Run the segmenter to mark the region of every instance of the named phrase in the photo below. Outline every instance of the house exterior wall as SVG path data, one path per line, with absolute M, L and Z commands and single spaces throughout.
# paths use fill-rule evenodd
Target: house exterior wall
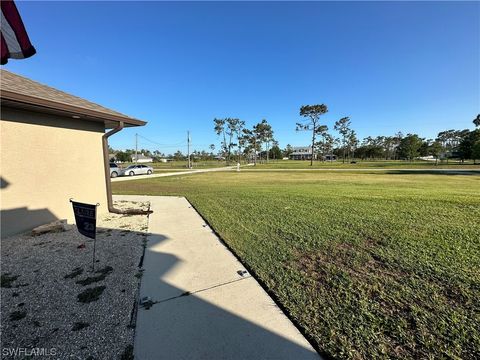
M 311 160 L 312 156 L 312 147 L 306 146 L 304 147 L 293 147 L 293 151 L 290 153 L 289 158 L 291 160 Z M 314 159 L 317 159 L 317 154 L 314 154 Z
M 1 148 L 0 165 L 1 189 L 0 193 L 1 211 L 1 233 L 2 237 L 30 230 L 34 227 L 58 219 L 67 219 L 69 223 L 73 223 L 73 213 L 69 198 L 82 202 L 102 204 L 98 208 L 98 213 L 107 212 L 107 200 L 103 162 L 102 139 L 104 132 L 104 125 L 100 123 L 84 121 L 3 107 L 1 112 L 0 131 L 0 144 Z

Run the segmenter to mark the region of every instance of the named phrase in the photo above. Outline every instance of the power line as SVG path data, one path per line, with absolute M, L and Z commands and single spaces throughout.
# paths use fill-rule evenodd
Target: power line
M 164 144 L 154 141 L 143 136 L 139 134 L 138 135 L 138 136 L 151 143 L 158 145 L 158 146 L 169 147 L 177 146 L 182 145 L 186 145 L 186 141 L 184 140 L 178 143 L 168 144 Z

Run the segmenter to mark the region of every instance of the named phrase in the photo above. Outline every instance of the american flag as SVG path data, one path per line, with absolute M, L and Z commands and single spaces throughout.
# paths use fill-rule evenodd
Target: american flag
M 19 13 L 13 0 L 1 0 L 1 65 L 8 63 L 8 58 L 21 59 L 29 57 L 35 54 L 36 52 L 35 48 L 31 44 L 21 18 Z

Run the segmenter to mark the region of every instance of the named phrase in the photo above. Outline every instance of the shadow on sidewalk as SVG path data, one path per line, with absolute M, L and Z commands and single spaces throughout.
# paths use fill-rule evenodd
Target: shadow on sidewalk
M 224 284 L 212 290 L 206 290 L 199 295 L 186 293 L 186 289 L 176 288 L 162 279 L 182 261 L 175 256 L 155 249 L 160 243 L 171 240 L 161 234 L 153 234 L 149 238 L 145 254 L 145 274 L 142 280 L 141 296 L 146 296 L 153 285 L 157 289 L 157 293 L 166 294 L 162 299 L 152 299 L 154 303 L 149 307 L 140 307 L 138 311 L 135 344 L 135 357 L 139 359 L 299 359 L 320 359 L 315 351 L 294 342 L 278 333 L 266 329 L 263 324 L 268 325 L 268 320 L 261 313 L 259 320 L 255 323 L 207 301 L 212 291 L 216 291 L 218 296 L 228 298 L 228 302 L 238 305 L 241 300 L 233 297 L 229 288 L 240 286 L 247 281 L 253 281 L 247 278 Z M 248 309 L 251 304 L 245 303 L 235 307 Z M 282 311 L 277 308 L 273 311 Z

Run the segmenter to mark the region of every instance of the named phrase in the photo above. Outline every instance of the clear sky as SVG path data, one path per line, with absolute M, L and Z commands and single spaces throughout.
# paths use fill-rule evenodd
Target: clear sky
M 323 118 L 330 128 L 339 117 L 350 116 L 354 128 L 360 137 L 415 132 L 430 139 L 444 129 L 473 128 L 472 120 L 480 111 L 480 2 L 159 2 L 21 2 L 16 3 L 38 54 L 27 60 L 9 62 L 5 68 L 10 70 L 148 122 L 146 127 L 125 130 L 110 139 L 114 148 L 133 148 L 135 131 L 142 135 L 138 146 L 168 153 L 186 147 L 174 145 L 185 142 L 187 129 L 192 132 L 193 149 L 206 149 L 210 143 L 220 144 L 213 130 L 213 117 L 239 117 L 250 126 L 265 118 L 271 123 L 281 146 L 308 144 L 308 134 L 295 132 L 299 109 L 302 104 L 326 103 L 330 111 Z M 159 146 L 143 138 L 165 145 Z

